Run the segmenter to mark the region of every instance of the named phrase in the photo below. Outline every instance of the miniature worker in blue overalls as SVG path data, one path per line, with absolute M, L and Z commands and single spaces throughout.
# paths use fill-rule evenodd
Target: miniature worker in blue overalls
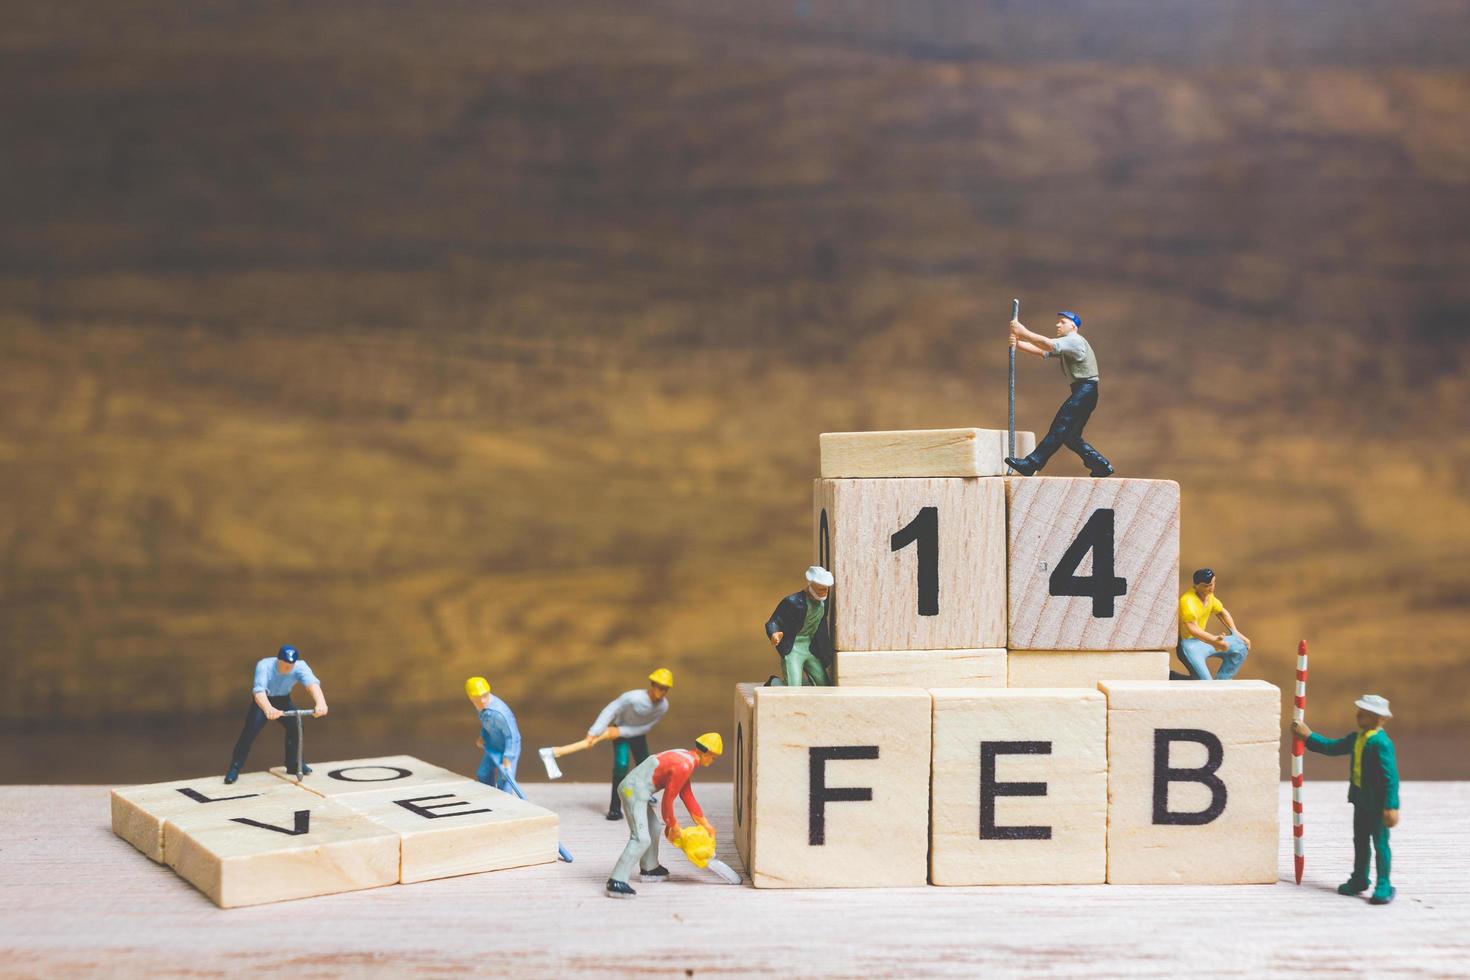
M 306 687 L 314 700 L 313 717 L 321 717 L 329 712 L 319 681 L 294 646 L 281 646 L 277 656 L 262 658 L 256 665 L 254 675 L 253 700 L 234 748 L 229 768 L 224 778 L 226 784 L 234 784 L 257 736 L 268 720 L 281 720 L 286 731 L 285 744 L 285 768 L 290 775 L 303 775 L 311 772 L 310 767 L 303 764 L 301 774 L 295 771 L 299 736 L 297 726 L 282 718 L 284 712 L 296 709 L 289 695 L 297 682 Z
M 465 682 L 465 693 L 478 711 L 481 733 L 476 743 L 485 752 L 475 775 L 478 781 L 498 789 L 510 791 L 505 776 L 514 781 L 521 750 L 521 736 L 513 713 L 505 701 L 492 694 L 488 681 L 483 677 L 475 676 Z

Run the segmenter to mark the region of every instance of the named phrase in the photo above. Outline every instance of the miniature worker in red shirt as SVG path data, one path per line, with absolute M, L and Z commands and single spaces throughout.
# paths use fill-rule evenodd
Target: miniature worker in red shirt
M 710 766 L 723 752 L 722 737 L 717 733 L 707 733 L 696 739 L 694 749 L 675 749 L 653 755 L 638 764 L 619 784 L 618 790 L 624 802 L 623 811 L 630 830 L 630 838 L 606 885 L 606 895 L 616 898 L 632 898 L 636 893 L 627 882 L 635 864 L 640 868 L 640 880 L 646 883 L 667 880 L 669 873 L 658 861 L 658 837 L 663 834 L 670 842 L 677 842 L 681 830 L 675 817 L 674 800 L 676 796 L 682 800 L 692 820 L 714 837 L 716 829 L 705 817 L 692 791 L 691 780 L 695 768 Z M 654 797 L 660 791 L 664 792 L 661 804 Z

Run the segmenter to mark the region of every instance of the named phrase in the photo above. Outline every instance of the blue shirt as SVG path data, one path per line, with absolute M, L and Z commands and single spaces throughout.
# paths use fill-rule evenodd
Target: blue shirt
M 293 687 L 298 683 L 308 687 L 320 683 L 305 660 L 297 660 L 289 672 L 282 674 L 275 668 L 279 660 L 273 656 L 260 659 L 255 668 L 253 693 L 266 693 L 268 697 L 280 697 L 289 695 Z
M 503 763 L 514 771 L 521 751 L 521 736 L 513 713 L 505 701 L 492 694 L 489 706 L 479 712 L 485 752 L 497 767 Z

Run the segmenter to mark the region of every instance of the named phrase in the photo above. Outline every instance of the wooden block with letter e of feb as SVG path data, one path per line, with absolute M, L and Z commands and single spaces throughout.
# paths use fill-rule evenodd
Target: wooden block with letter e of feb
M 841 651 L 975 649 L 1003 649 L 1006 632 L 1004 480 L 998 479 L 819 479 L 814 485 L 816 561 L 833 572 L 835 582 L 828 608 L 835 648 Z
M 1113 883 L 1209 884 L 1272 883 L 1277 880 L 1280 691 L 1276 686 L 1257 680 L 1208 682 L 1104 681 L 1098 686 L 1108 699 L 1109 816 L 1108 821 L 1108 882 Z
M 753 765 L 736 767 L 736 801 L 742 801 L 749 840 L 742 856 L 755 887 L 843 887 L 921 885 L 927 881 L 931 699 L 926 691 L 912 688 L 795 688 L 761 687 L 736 701 L 748 703 L 754 743 Z
M 1007 479 L 1009 563 L 1009 650 L 1159 650 L 1173 647 L 1177 629 L 1177 586 L 1181 500 L 1177 482 L 1152 480 L 1030 477 Z
M 967 427 L 949 429 L 824 433 L 819 436 L 821 476 L 825 478 L 965 477 L 1001 477 L 1009 472 L 1003 460 L 1008 453 L 1008 431 Z M 1017 433 L 1017 454 L 1026 455 L 1035 448 L 1034 433 L 1026 431 Z
M 1107 701 L 1096 689 L 932 690 L 934 715 L 931 823 L 931 881 L 937 885 L 1104 883 L 1106 870 L 1107 806 Z
M 465 781 L 467 777 L 407 755 L 313 763 L 313 771 L 298 781 L 281 767 L 270 769 L 272 774 L 320 796 L 330 798 L 391 788 L 397 790 L 413 786 L 422 786 Z
M 839 686 L 948 688 L 1005 687 L 1007 682 L 1007 655 L 1005 649 L 957 649 L 949 650 L 845 651 L 836 654 L 837 682 Z
M 266 796 L 287 796 L 302 792 L 265 771 L 242 774 L 234 785 L 223 785 L 218 774 L 194 779 L 116 788 L 111 791 L 111 815 L 113 832 L 156 862 L 163 862 L 163 826 L 167 819 L 207 808 L 227 807 Z

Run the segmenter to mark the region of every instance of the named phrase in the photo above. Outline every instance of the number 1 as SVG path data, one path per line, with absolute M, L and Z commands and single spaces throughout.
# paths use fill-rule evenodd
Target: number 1
M 917 543 L 917 598 L 918 616 L 936 616 L 939 612 L 938 549 L 938 507 L 931 506 L 922 508 L 917 516 L 903 528 L 891 536 L 890 545 L 892 552 L 899 552 L 912 543 Z

